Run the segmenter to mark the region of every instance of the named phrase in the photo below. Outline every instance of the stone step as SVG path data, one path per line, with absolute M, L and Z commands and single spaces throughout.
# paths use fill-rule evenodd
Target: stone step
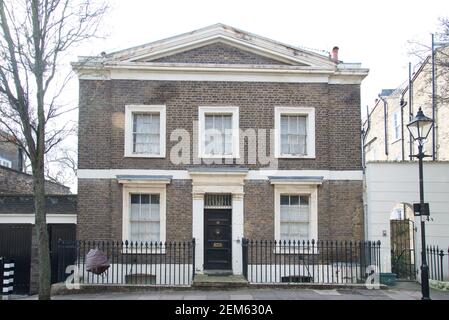
M 202 274 L 196 274 L 193 282 L 191 287 L 200 288 L 227 288 L 246 287 L 249 285 L 248 281 L 244 277 L 240 275 L 224 275 Z

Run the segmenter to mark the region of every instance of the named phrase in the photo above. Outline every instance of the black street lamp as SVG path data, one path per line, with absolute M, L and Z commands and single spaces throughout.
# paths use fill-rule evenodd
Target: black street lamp
M 426 253 L 425 230 L 425 216 L 429 216 L 428 204 L 424 203 L 423 167 L 423 159 L 426 157 L 433 157 L 424 154 L 423 149 L 424 140 L 426 140 L 434 124 L 434 120 L 425 116 L 423 113 L 420 107 L 416 116 L 407 126 L 414 141 L 418 141 L 418 154 L 411 156 L 419 159 L 419 184 L 420 192 L 419 215 L 421 219 L 421 243 L 422 247 L 421 258 L 421 278 L 422 300 L 430 300 L 429 287 L 429 268 L 427 264 Z

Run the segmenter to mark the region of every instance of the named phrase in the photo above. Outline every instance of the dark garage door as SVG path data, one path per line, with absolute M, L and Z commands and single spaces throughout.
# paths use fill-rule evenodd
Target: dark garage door
M 31 255 L 31 247 L 32 225 L 22 225 L 0 224 L 0 256 L 1 256 L 7 259 L 15 259 L 14 282 L 14 293 L 19 294 L 29 294 L 30 275 Z

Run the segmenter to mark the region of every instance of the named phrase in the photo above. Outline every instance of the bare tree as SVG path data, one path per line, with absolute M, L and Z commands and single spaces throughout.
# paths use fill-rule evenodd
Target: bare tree
M 10 142 L 15 143 L 23 149 L 31 164 L 33 178 L 34 200 L 36 217 L 35 228 L 38 244 L 39 280 L 39 299 L 50 299 L 50 262 L 45 210 L 45 157 L 72 129 L 69 124 L 58 119 L 72 109 L 60 103 L 60 98 L 70 78 L 69 74 L 65 76 L 60 74 L 60 61 L 70 48 L 97 35 L 99 25 L 108 8 L 107 3 L 90 0 L 0 0 L 0 128 L 6 131 L 11 137 Z
M 438 104 L 445 104 L 449 103 L 449 18 L 439 18 L 439 28 L 438 32 L 434 33 L 434 43 L 436 44 L 434 49 L 435 69 L 435 79 L 438 88 L 435 93 L 435 97 Z M 409 42 L 409 54 L 417 59 L 425 70 L 425 85 L 420 93 L 428 95 L 430 99 L 432 95 L 432 43 L 429 35 L 429 41 L 425 43 L 423 42 L 414 40 Z

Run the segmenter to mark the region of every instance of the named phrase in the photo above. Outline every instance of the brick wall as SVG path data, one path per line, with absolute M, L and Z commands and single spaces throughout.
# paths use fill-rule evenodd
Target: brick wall
M 362 181 L 325 181 L 318 189 L 318 236 L 320 240 L 360 240 L 364 238 L 363 231 Z M 79 204 L 79 208 L 77 232 L 78 239 L 101 240 L 112 239 L 121 241 L 122 227 L 122 197 L 120 184 L 113 180 L 93 180 L 79 179 L 79 197 L 83 197 Z M 245 237 L 256 239 L 274 239 L 274 187 L 267 181 L 256 180 L 245 182 L 244 191 L 244 233 Z M 192 238 L 192 189 L 190 180 L 174 180 L 167 187 L 167 241 L 184 241 Z
M 274 188 L 268 181 L 256 180 L 254 181 L 246 181 L 244 188 L 244 233 L 245 237 L 258 240 L 273 239 L 274 237 Z
M 346 181 L 324 181 L 323 185 L 318 187 L 318 238 L 321 240 L 362 240 L 364 237 L 364 225 L 362 199 L 362 182 Z M 274 239 L 274 188 L 268 181 L 247 181 L 245 184 L 245 196 L 244 200 L 245 210 L 245 237 L 256 239 Z
M 77 239 L 94 240 L 119 239 L 121 234 L 121 208 L 118 204 L 119 200 L 121 204 L 120 192 L 117 192 L 117 186 L 113 187 L 116 192 L 112 193 L 111 184 L 117 184 L 117 182 L 112 180 L 104 180 L 78 179 L 78 196 L 79 200 L 78 207 L 77 234 Z M 117 234 L 118 228 L 120 231 L 120 235 Z
M 78 216 L 77 235 L 77 239 L 94 240 L 105 240 L 112 239 L 117 241 L 122 240 L 122 186 L 114 180 L 101 180 L 79 179 L 78 186 L 79 193 L 78 196 L 84 200 L 79 202 Z M 183 241 L 192 239 L 192 188 L 190 180 L 173 180 L 167 187 L 166 228 L 167 235 L 166 241 Z
M 27 174 L 14 170 L 4 167 L 0 167 L 0 194 L 33 194 L 33 178 L 31 175 Z M 46 194 L 58 195 L 61 194 L 69 194 L 71 193 L 69 188 L 65 186 L 48 181 L 46 181 L 45 186 Z
M 187 130 L 193 139 L 193 122 L 198 119 L 198 106 L 240 106 L 240 129 L 245 130 L 251 128 L 272 129 L 274 125 L 274 106 L 299 106 L 316 107 L 316 159 L 279 159 L 279 169 L 316 169 L 361 170 L 360 131 L 360 85 L 343 85 L 279 83 L 204 82 L 148 81 L 118 80 L 104 81 L 80 80 L 79 154 L 79 169 L 141 169 L 145 168 L 160 169 L 187 169 L 188 165 L 173 165 L 169 158 L 171 148 L 178 142 L 170 142 L 170 133 L 175 129 L 181 128 Z M 167 157 L 163 159 L 150 159 L 124 158 L 124 114 L 126 104 L 165 104 L 167 108 Z M 240 165 L 252 169 L 264 167 L 260 164 L 245 164 Z M 191 141 L 191 155 L 193 149 Z
M 151 60 L 151 62 L 174 63 L 199 63 L 222 64 L 246 64 L 269 65 L 285 65 L 285 63 L 266 57 L 248 52 L 222 43 L 215 43 L 194 49 L 157 59 Z
M 0 195 L 0 214 L 34 214 L 34 197 L 29 195 Z M 55 195 L 53 196 L 46 196 L 46 214 L 77 214 L 77 195 Z
M 8 142 L 0 141 L 0 156 L 12 162 L 12 169 L 18 170 L 19 168 L 19 149 L 17 145 Z

